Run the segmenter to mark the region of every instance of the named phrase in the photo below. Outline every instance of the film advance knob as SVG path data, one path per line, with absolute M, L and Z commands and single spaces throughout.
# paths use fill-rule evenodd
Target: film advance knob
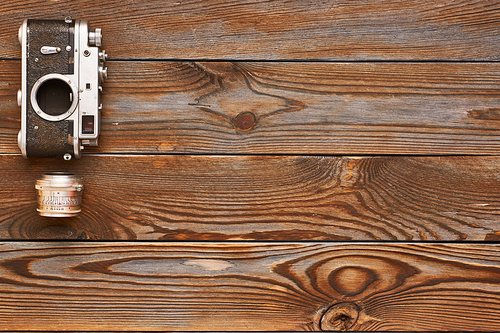
M 101 29 L 97 28 L 96 28 L 94 32 L 90 31 L 89 34 L 89 44 L 90 46 L 94 46 L 101 47 L 102 41 L 102 36 Z

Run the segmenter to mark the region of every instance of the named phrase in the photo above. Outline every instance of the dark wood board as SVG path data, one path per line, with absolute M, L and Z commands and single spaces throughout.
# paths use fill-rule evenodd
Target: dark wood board
M 500 64 L 454 63 L 289 63 L 223 62 L 194 63 L 186 62 L 131 62 L 109 62 L 109 78 L 104 84 L 103 94 L 102 133 L 98 147 L 89 150 L 94 153 L 237 154 L 255 154 L 328 155 L 335 154 L 362 155 L 385 154 L 440 155 L 459 154 L 482 155 L 500 154 Z M 6 153 L 18 153 L 17 134 L 20 128 L 20 110 L 16 102 L 16 93 L 20 85 L 20 61 L 0 61 L 0 151 Z
M 313 243 L 306 244 L 196 243 L 168 244 L 140 243 L 16 243 L 3 243 L 0 247 L 0 330 L 147 331 L 192 331 L 311 330 L 345 328 L 352 330 L 399 331 L 500 331 L 500 258 L 498 245 L 388 244 L 335 244 Z
M 165 59 L 292 60 L 465 60 L 473 61 L 500 60 L 500 3 L 495 0 L 461 0 L 457 1 L 435 0 L 402 1 L 396 0 L 369 0 L 245 1 L 224 0 L 196 1 L 159 0 L 139 1 L 134 0 L 84 1 L 19 0 L 15 1 L 3 1 L 0 6 L 0 58 L 20 58 L 20 49 L 17 40 L 17 30 L 25 18 L 63 19 L 68 14 L 74 18 L 89 20 L 93 27 L 103 28 L 104 45 L 112 59 Z
M 208 240 L 212 241 L 265 240 L 293 241 L 302 240 L 415 240 L 476 241 L 500 240 L 500 157 L 397 157 L 361 158 L 270 156 L 113 156 L 109 155 L 85 156 L 80 160 L 24 159 L 20 156 L 4 155 L 0 157 L 0 239 L 180 240 Z M 35 180 L 47 171 L 73 171 L 83 177 L 85 184 L 82 213 L 74 218 L 45 218 L 37 215 Z

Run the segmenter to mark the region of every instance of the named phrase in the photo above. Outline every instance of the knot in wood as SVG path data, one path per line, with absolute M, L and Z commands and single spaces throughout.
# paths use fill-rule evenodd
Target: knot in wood
M 256 119 L 255 115 L 251 112 L 243 112 L 236 116 L 234 120 L 234 125 L 235 123 L 236 128 L 242 131 L 245 131 L 250 129 L 255 125 Z
M 352 328 L 356 323 L 358 319 L 360 310 L 358 306 L 354 303 L 350 302 L 343 302 L 335 305 L 326 310 L 322 317 L 320 322 L 320 326 L 321 330 L 326 331 L 346 331 Z

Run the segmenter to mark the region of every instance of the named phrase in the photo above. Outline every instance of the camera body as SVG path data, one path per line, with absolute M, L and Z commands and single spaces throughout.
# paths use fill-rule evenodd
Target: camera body
M 18 136 L 19 147 L 24 157 L 62 157 L 67 160 L 80 157 L 83 146 L 97 146 L 100 129 L 100 111 L 102 107 L 100 100 L 101 84 L 107 76 L 107 68 L 103 66 L 107 56 L 105 52 L 100 50 L 102 35 L 100 29 L 89 31 L 88 22 L 83 20 L 73 20 L 68 17 L 64 20 L 25 20 L 19 30 L 19 40 L 22 50 L 22 82 L 17 98 L 21 111 L 21 129 Z

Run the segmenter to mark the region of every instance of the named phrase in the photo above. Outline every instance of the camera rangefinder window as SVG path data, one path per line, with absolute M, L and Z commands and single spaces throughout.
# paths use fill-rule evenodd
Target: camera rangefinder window
M 57 79 L 51 79 L 44 82 L 38 89 L 36 96 L 36 100 L 39 107 L 46 114 L 53 116 L 58 116 L 68 111 L 72 104 L 74 98 L 71 87 L 64 81 Z

